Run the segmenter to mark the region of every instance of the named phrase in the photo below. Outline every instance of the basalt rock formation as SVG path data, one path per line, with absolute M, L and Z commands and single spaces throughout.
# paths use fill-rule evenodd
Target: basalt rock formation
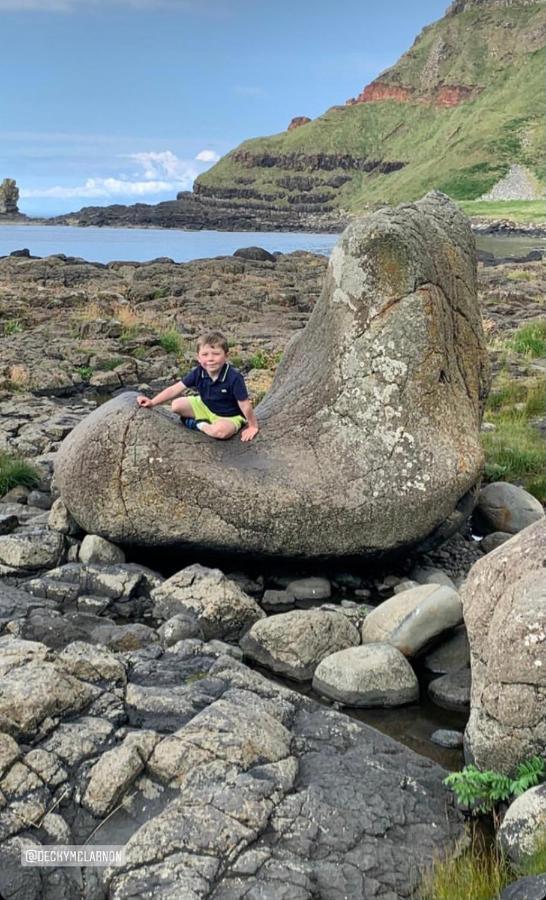
M 57 456 L 56 479 L 64 503 L 84 530 L 127 544 L 202 547 L 221 551 L 295 557 L 377 556 L 420 544 L 440 528 L 443 535 L 460 523 L 456 510 L 464 509 L 479 478 L 483 461 L 479 435 L 482 406 L 488 387 L 488 364 L 477 303 L 475 249 L 467 218 L 444 195 L 432 193 L 415 204 L 380 211 L 349 226 L 332 254 L 322 294 L 305 328 L 289 344 L 270 391 L 256 409 L 262 430 L 252 443 L 216 441 L 182 428 L 169 413 L 139 408 L 132 393 L 124 394 L 97 409 L 67 436 Z
M 5 178 L 0 185 L 0 218 L 10 218 L 8 219 L 18 218 L 20 215 L 18 208 L 19 190 L 14 179 Z

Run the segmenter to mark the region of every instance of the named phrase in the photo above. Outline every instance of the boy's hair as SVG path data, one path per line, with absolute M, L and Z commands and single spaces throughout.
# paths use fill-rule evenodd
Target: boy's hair
M 198 352 L 203 346 L 219 347 L 224 350 L 225 353 L 228 353 L 229 349 L 228 341 L 224 335 L 217 331 L 212 331 L 199 336 L 197 343 L 197 348 Z

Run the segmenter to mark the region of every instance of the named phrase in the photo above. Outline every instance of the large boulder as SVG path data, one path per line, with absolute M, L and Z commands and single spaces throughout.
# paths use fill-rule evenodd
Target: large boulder
M 483 463 L 479 432 L 482 404 L 488 388 L 489 367 L 477 302 L 474 240 L 466 216 L 443 195 L 433 192 L 417 203 L 382 209 L 348 227 L 332 253 L 323 291 L 307 325 L 288 345 L 270 390 L 256 411 L 262 431 L 253 442 L 215 441 L 205 435 L 180 428 L 179 421 L 165 411 L 138 407 L 134 393 L 125 393 L 95 410 L 67 436 L 57 456 L 56 479 L 65 506 L 84 530 L 116 542 L 141 545 L 190 545 L 232 552 L 314 557 L 378 555 L 419 544 L 438 529 L 443 538 L 466 516 Z
M 463 612 L 470 644 L 472 677 L 471 712 L 465 735 L 468 753 L 480 768 L 511 772 L 519 762 L 535 755 L 546 755 L 546 518 L 527 528 L 476 563 L 471 570 L 462 592 Z

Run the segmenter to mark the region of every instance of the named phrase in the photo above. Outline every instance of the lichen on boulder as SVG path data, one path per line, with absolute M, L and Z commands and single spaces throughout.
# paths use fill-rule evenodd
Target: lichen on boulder
M 439 529 L 444 537 L 459 524 L 481 473 L 483 458 L 479 433 L 482 409 L 489 382 L 489 369 L 477 298 L 474 242 L 467 218 L 446 196 L 433 192 L 414 204 L 382 209 L 348 227 L 333 251 L 322 293 L 305 329 L 289 343 L 270 390 L 257 409 L 261 432 L 253 442 L 211 440 L 201 433 L 185 431 L 167 412 L 137 407 L 135 394 L 124 394 L 100 407 L 72 431 L 57 454 L 56 480 L 67 509 L 86 531 L 126 545 L 178 546 L 286 557 L 372 557 L 418 545 Z

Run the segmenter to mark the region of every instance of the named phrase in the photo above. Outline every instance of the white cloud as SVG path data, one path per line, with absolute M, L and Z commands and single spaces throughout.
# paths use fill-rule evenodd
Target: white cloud
M 167 192 L 176 189 L 181 189 L 179 185 L 171 182 L 149 180 L 132 182 L 127 180 L 112 178 L 88 178 L 84 184 L 71 187 L 57 185 L 46 188 L 40 188 L 20 189 L 21 198 L 39 197 L 62 198 L 109 198 L 121 196 L 144 196 Z
M 21 198 L 46 198 L 67 199 L 72 198 L 93 199 L 134 198 L 164 194 L 171 194 L 173 199 L 178 191 L 191 189 L 193 182 L 203 167 L 199 167 L 195 161 L 179 158 L 171 151 L 148 151 L 129 154 L 121 158 L 133 160 L 141 171 L 130 174 L 119 174 L 115 177 L 103 177 L 88 178 L 81 184 L 73 186 L 54 185 L 49 187 L 29 188 L 22 188 L 20 192 Z M 200 163 L 216 161 L 219 157 L 213 151 L 205 150 L 200 152 L 196 158 Z
M 170 151 L 150 151 L 130 154 L 127 157 L 138 163 L 144 170 L 144 178 L 148 179 L 165 178 L 183 181 L 192 180 L 196 177 L 198 173 L 192 163 L 178 157 Z
M 196 160 L 204 162 L 216 162 L 221 158 L 216 152 L 212 150 L 204 149 L 197 154 L 195 158 Z

